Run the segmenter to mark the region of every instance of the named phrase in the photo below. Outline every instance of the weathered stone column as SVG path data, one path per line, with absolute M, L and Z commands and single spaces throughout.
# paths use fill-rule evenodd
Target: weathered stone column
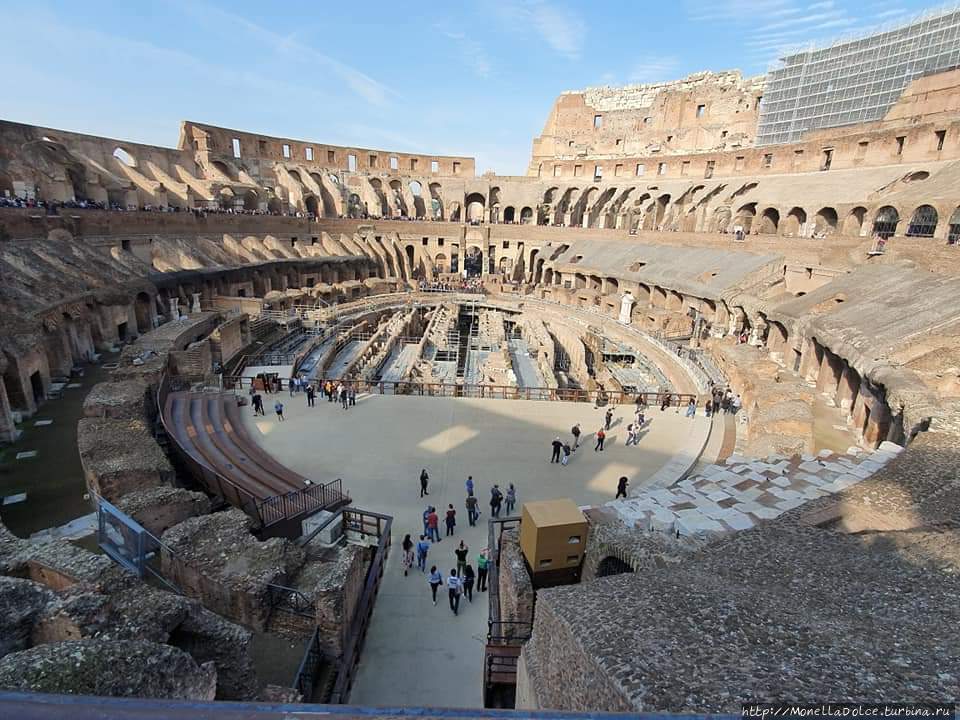
M 180 318 L 179 303 L 179 297 L 172 297 L 169 299 L 170 307 L 170 311 L 171 319 L 175 321 Z
M 202 294 L 198 292 L 194 292 L 192 295 L 192 303 L 190 313 L 201 313 L 201 304 L 200 299 Z
M 835 398 L 836 405 L 849 413 L 851 411 L 857 396 L 860 384 L 860 377 L 856 370 L 855 370 L 845 363 L 842 372 L 840 381 Z
M 631 324 L 632 307 L 635 301 L 633 296 L 628 290 L 621 298 L 619 317 L 619 322 L 627 325 Z
M 820 370 L 817 379 L 816 388 L 818 392 L 824 393 L 835 396 L 840 379 L 841 371 L 841 362 L 840 358 L 828 350 L 824 349 L 824 359 L 820 366 Z

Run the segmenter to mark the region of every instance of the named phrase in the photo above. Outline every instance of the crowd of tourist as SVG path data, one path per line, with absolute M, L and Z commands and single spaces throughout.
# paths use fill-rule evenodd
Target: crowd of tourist
M 482 280 L 478 277 L 464 278 L 457 281 L 440 281 L 428 282 L 421 280 L 418 287 L 420 292 L 457 292 L 480 293 L 484 291 L 484 285 Z
M 422 530 L 418 542 L 414 543 L 410 534 L 406 534 L 401 544 L 404 575 L 408 574 L 414 563 L 415 553 L 417 569 L 426 574 L 433 604 L 437 605 L 437 591 L 443 585 L 447 586 L 449 606 L 454 615 L 459 615 L 461 596 L 471 603 L 475 583 L 477 592 L 487 591 L 488 556 L 486 547 L 481 550 L 476 559 L 476 572 L 469 561 L 469 547 L 462 539 L 454 549 L 453 566 L 446 577 L 434 564 L 427 571 L 427 561 L 434 545 L 442 541 L 439 530 L 441 520 L 436 507 L 428 504 L 422 514 Z M 498 518 L 503 506 L 508 517 L 513 513 L 517 500 L 517 492 L 514 484 L 510 483 L 505 494 L 496 483 L 491 487 L 489 504 L 492 517 Z M 465 504 L 469 526 L 475 527 L 480 514 L 473 476 L 468 476 L 465 485 Z M 446 537 L 456 536 L 457 510 L 449 503 L 443 517 Z M 419 475 L 419 489 L 421 498 L 429 495 L 429 473 L 425 467 Z

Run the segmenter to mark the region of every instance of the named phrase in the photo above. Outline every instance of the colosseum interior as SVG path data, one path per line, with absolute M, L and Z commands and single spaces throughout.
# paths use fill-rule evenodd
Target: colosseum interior
M 746 702 L 878 701 L 948 702 L 960 696 L 960 265 L 960 71 L 955 64 L 908 81 L 878 119 L 823 125 L 782 143 L 763 141 L 774 79 L 705 71 L 673 82 L 564 92 L 550 108 L 524 177 L 478 176 L 474 159 L 328 145 L 183 121 L 175 147 L 159 147 L 0 120 L 0 496 L 0 705 L 7 717 L 64 717 L 29 712 L 69 706 L 71 714 L 176 710 L 184 700 L 231 713 L 315 703 L 344 718 L 347 705 L 484 708 L 607 713 L 738 713 Z M 445 587 L 437 603 L 402 540 L 425 533 L 428 505 L 459 515 L 448 547 L 464 541 L 477 586 L 453 614 Z M 572 500 L 587 537 L 548 520 L 560 500 Z M 539 558 L 552 526 L 570 537 L 566 561 Z M 425 561 L 446 576 L 459 560 L 437 537 Z M 464 480 L 475 477 L 480 520 L 470 523 Z M 505 511 L 490 502 L 495 482 L 507 494 Z M 143 706 L 115 704 L 115 697 L 148 699 Z

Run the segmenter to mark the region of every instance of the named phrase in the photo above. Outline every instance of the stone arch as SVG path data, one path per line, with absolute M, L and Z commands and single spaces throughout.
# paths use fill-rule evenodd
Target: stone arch
M 269 199 L 267 203 L 267 207 L 268 211 L 272 214 L 281 214 L 283 209 L 282 202 L 279 197 L 274 196 Z
M 776 234 L 778 230 L 780 219 L 780 213 L 776 208 L 768 207 L 761 214 L 758 221 L 758 234 Z
M 245 210 L 252 211 L 259 209 L 259 199 L 255 190 L 249 189 L 243 196 L 243 205 Z
M 838 215 L 835 209 L 831 207 L 822 207 L 816 214 L 814 218 L 814 233 L 819 234 L 828 235 L 833 234 L 837 231 L 838 223 Z
M 391 215 L 390 208 L 382 183 L 379 178 L 370 178 L 368 182 L 373 190 L 379 206 L 379 213 L 380 217 L 388 218 Z
M 233 208 L 237 203 L 237 199 L 233 190 L 228 187 L 222 187 L 218 195 L 218 203 L 221 209 L 227 210 Z
M 580 227 L 584 225 L 584 220 L 587 213 L 587 209 L 590 204 L 592 199 L 600 190 L 594 186 L 585 189 L 571 211 L 571 226 L 576 227 Z
M 734 225 L 742 227 L 745 234 L 750 233 L 757 214 L 757 202 L 752 202 L 744 205 L 739 208 L 734 219 Z
M 533 209 L 527 206 L 522 208 L 520 214 L 520 224 L 531 224 L 533 220 Z
M 220 160 L 211 160 L 211 166 L 219 171 L 223 175 L 232 181 L 236 181 L 237 177 L 232 167 L 231 167 L 226 163 Z
M 807 214 L 801 207 L 793 207 L 788 213 L 783 225 L 783 234 L 796 237 L 800 235 L 807 220 Z
M 320 209 L 318 199 L 313 195 L 309 195 L 304 198 L 304 205 L 306 212 L 316 217 L 320 217 Z
M 571 187 L 566 189 L 557 204 L 554 216 L 554 224 L 559 225 L 564 224 L 566 214 L 569 210 L 574 198 L 579 191 L 578 187 Z
M 475 245 L 468 246 L 464 255 L 463 267 L 468 277 L 473 277 L 480 276 L 483 272 L 483 253 L 480 247 Z
M 907 229 L 906 235 L 914 237 L 933 237 L 938 223 L 938 214 L 935 208 L 930 205 L 921 205 L 915 209 Z
M 135 157 L 122 147 L 118 146 L 113 151 L 112 156 L 123 165 L 129 168 L 135 168 L 137 165 Z
M 409 183 L 408 187 L 413 199 L 415 215 L 418 218 L 422 218 L 426 217 L 426 206 L 423 197 L 423 186 L 419 181 L 413 180 Z
M 479 222 L 483 220 L 485 205 L 485 199 L 483 194 L 474 192 L 467 195 L 464 200 L 465 214 L 465 222 Z
M 873 230 L 873 234 L 885 239 L 895 235 L 899 219 L 899 212 L 892 206 L 887 205 L 878 209 L 874 217 Z
M 388 184 L 391 190 L 392 200 L 392 205 L 400 210 L 401 217 L 407 217 L 409 214 L 406 201 L 403 195 L 403 188 L 402 183 L 398 180 L 393 180 Z
M 431 200 L 431 217 L 440 220 L 444 219 L 444 205 L 442 195 L 442 187 L 440 183 L 429 183 L 429 192 Z
M 842 235 L 853 236 L 858 236 L 861 234 L 867 210 L 864 206 L 859 206 L 852 209 L 845 218 L 842 230 Z
M 512 206 L 508 206 L 504 209 L 503 216 L 503 223 L 511 223 L 515 222 L 516 217 L 516 209 Z

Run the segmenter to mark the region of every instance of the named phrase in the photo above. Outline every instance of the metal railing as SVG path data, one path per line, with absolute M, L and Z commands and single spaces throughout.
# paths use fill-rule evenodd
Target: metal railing
M 379 394 L 412 395 L 431 397 L 465 397 L 495 399 L 538 400 L 577 402 L 590 402 L 602 404 L 633 404 L 642 398 L 646 405 L 657 405 L 669 394 L 671 407 L 685 404 L 691 399 L 697 400 L 698 395 L 687 393 L 670 393 L 594 390 L 587 390 L 575 388 L 523 387 L 500 385 L 405 381 L 381 381 L 365 382 L 352 378 L 320 377 L 320 383 L 330 380 L 334 384 L 341 382 L 357 386 L 358 391 L 374 392 Z
M 357 609 L 351 622 L 345 648 L 329 702 L 333 704 L 346 704 L 356 674 L 359 658 L 368 629 L 376 598 L 378 593 L 391 543 L 392 517 L 374 512 L 354 509 L 345 509 L 343 513 L 344 517 L 344 532 L 355 532 L 379 538 L 368 571 Z
M 292 685 L 300 694 L 304 702 L 312 702 L 314 692 L 319 671 L 325 660 L 325 655 L 320 644 L 320 630 L 317 626 L 311 635 L 302 659 L 295 676 Z

